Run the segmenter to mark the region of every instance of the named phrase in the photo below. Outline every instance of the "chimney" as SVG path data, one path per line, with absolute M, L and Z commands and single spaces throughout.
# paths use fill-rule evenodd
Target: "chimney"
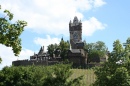
M 44 50 L 44 45 L 43 47 L 43 52 Z

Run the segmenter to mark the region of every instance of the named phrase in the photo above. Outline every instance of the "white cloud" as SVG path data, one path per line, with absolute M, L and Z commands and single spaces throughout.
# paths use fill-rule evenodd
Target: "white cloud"
M 85 12 L 92 9 L 103 6 L 106 2 L 105 2 L 102 0 L 3 0 L 1 3 L 3 9 L 7 8 L 8 9 L 12 12 L 14 13 L 14 20 L 18 20 L 18 19 L 27 21 L 28 23 L 28 28 L 26 29 L 30 29 L 35 32 L 40 33 L 51 34 L 58 35 L 62 34 L 65 35 L 67 34 L 68 36 L 68 26 L 69 20 L 75 16 L 75 15 L 78 16 L 79 19 L 83 20 L 84 16 L 83 12 Z M 82 28 L 85 29 L 87 28 Z M 97 29 L 99 28 L 94 28 Z M 84 25 L 83 27 L 85 27 Z
M 99 7 L 105 4 L 107 3 L 102 0 L 94 0 L 94 7 Z
M 36 45 L 44 46 L 44 50 L 47 51 L 47 46 L 51 44 L 56 44 L 54 43 L 59 44 L 60 40 L 59 38 L 52 38 L 48 35 L 46 35 L 46 38 L 38 38 L 40 37 L 36 38 L 35 37 L 34 43 L 38 44 Z
M 31 55 L 35 54 L 34 53 L 33 51 L 26 49 L 22 49 L 21 53 L 20 53 L 19 57 L 14 56 L 12 49 L 13 48 L 7 47 L 5 46 L 0 44 L 0 56 L 2 59 L 2 63 L 0 65 L 0 69 L 4 67 L 4 66 L 8 66 L 12 65 L 12 61 L 18 60 L 29 59 Z
M 28 22 L 28 26 L 26 28 L 38 33 L 43 33 L 48 34 L 46 38 L 35 38 L 34 42 L 39 45 L 43 46 L 43 45 L 45 46 L 45 50 L 47 50 L 47 46 L 50 44 L 59 43 L 61 39 L 57 38 L 51 38 L 49 35 L 53 35 L 51 34 L 58 35 L 62 34 L 66 36 L 70 35 L 69 34 L 69 29 L 68 25 L 70 19 L 71 21 L 76 15 L 79 19 L 83 20 L 83 35 L 88 36 L 92 35 L 96 30 L 101 30 L 105 28 L 106 26 L 106 25 L 102 23 L 94 17 L 93 17 L 88 20 L 84 20 L 84 16 L 86 16 L 82 13 L 102 6 L 107 3 L 103 1 L 105 0 L 0 0 L 0 4 L 2 8 L 3 9 L 7 9 L 11 11 L 14 15 L 14 21 L 19 20 L 24 20 Z M 33 51 L 27 49 L 23 49 L 21 52 L 19 57 L 17 57 L 14 56 L 12 49 L 4 46 L 5 45 L 0 45 L 0 55 L 2 58 L 2 64 L 0 64 L 0 68 L 1 68 L 6 65 L 8 65 L 8 66 L 12 64 L 12 61 L 17 60 L 17 58 L 20 60 L 21 59 L 28 59 L 32 54 L 33 56 Z M 0 17 L 2 16 L 4 15 L 0 15 Z
M 91 17 L 89 20 L 85 21 L 83 21 L 83 29 L 84 27 L 83 31 L 83 35 L 91 36 L 96 30 L 99 30 L 106 29 L 104 28 L 108 25 L 104 24 L 103 24 L 94 17 Z

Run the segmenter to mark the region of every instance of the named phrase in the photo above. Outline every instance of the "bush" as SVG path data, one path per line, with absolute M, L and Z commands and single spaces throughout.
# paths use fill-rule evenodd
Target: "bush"
M 5 67 L 1 70 L 0 71 L 0 86 L 76 86 L 74 85 L 82 86 L 81 82 L 80 82 L 83 77 L 84 76 L 81 76 L 77 78 L 73 79 L 69 79 L 69 78 L 72 74 L 72 73 L 71 69 L 70 71 L 71 65 L 67 64 L 55 64 L 57 65 L 47 66 L 30 66 L 22 67 L 24 66 L 13 67 L 15 66 L 9 67 Z
M 44 83 L 43 81 L 43 86 L 82 86 L 82 83 L 80 82 L 83 77 L 84 76 L 77 77 L 79 78 L 71 79 L 70 81 L 69 77 L 72 75 L 72 71 L 70 70 L 71 66 L 67 64 L 66 65 L 64 64 L 56 64 L 58 65 L 50 66 L 47 74 L 47 75 L 48 76 L 43 79 Z
M 13 67 L 4 67 L 0 72 L 0 78 L 1 76 L 0 81 L 0 86 L 15 86 L 13 85 L 18 86 L 37 86 L 35 85 L 40 86 L 41 82 L 41 80 L 44 74 L 44 69 L 46 68 L 39 66 L 40 67 L 32 66 L 23 67 L 21 66 L 17 67 L 11 66 Z
M 113 52 L 110 53 L 109 57 L 107 62 L 103 63 L 104 64 L 100 67 L 95 68 L 95 73 L 97 77 L 96 81 L 93 84 L 93 86 L 130 86 L 130 50 L 129 52 L 130 48 L 130 44 L 128 44 L 125 48 L 124 50 L 122 46 L 123 45 L 121 45 L 119 40 L 116 40 L 113 44 Z

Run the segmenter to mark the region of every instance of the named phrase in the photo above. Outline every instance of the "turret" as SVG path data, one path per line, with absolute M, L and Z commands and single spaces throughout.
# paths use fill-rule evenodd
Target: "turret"
M 70 43 L 72 47 L 72 49 L 82 48 L 79 46 L 81 45 L 79 44 L 84 45 L 80 43 L 82 42 L 82 24 L 80 19 L 80 22 L 76 16 L 75 16 L 73 20 L 73 21 L 72 23 L 70 19 L 69 25 L 70 39 Z M 76 43 L 77 43 L 77 44 L 76 45 Z
M 82 24 L 80 19 L 80 22 L 76 16 L 75 16 L 73 20 L 73 21 L 72 23 L 70 19 L 69 26 L 69 31 L 80 30 L 82 30 Z

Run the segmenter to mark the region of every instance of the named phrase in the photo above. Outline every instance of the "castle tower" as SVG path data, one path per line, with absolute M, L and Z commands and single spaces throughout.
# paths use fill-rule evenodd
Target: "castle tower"
M 75 16 L 73 20 L 73 21 L 72 23 L 70 19 L 69 25 L 70 39 L 70 46 L 71 46 L 69 51 L 68 52 L 68 57 L 69 61 L 73 63 L 73 66 L 80 66 L 85 67 L 86 63 L 87 55 L 84 50 L 83 47 L 84 49 L 84 42 L 82 42 L 82 25 L 81 20 L 80 22 L 76 16 Z
M 69 25 L 70 39 L 71 48 L 74 49 L 84 48 L 83 47 L 84 45 L 82 41 L 82 25 L 81 20 L 80 22 L 76 16 L 75 16 L 73 20 L 73 22 L 71 22 L 71 19 Z M 81 43 L 82 43 L 82 44 L 81 45 Z M 80 46 L 79 47 L 79 45 L 80 45 Z

